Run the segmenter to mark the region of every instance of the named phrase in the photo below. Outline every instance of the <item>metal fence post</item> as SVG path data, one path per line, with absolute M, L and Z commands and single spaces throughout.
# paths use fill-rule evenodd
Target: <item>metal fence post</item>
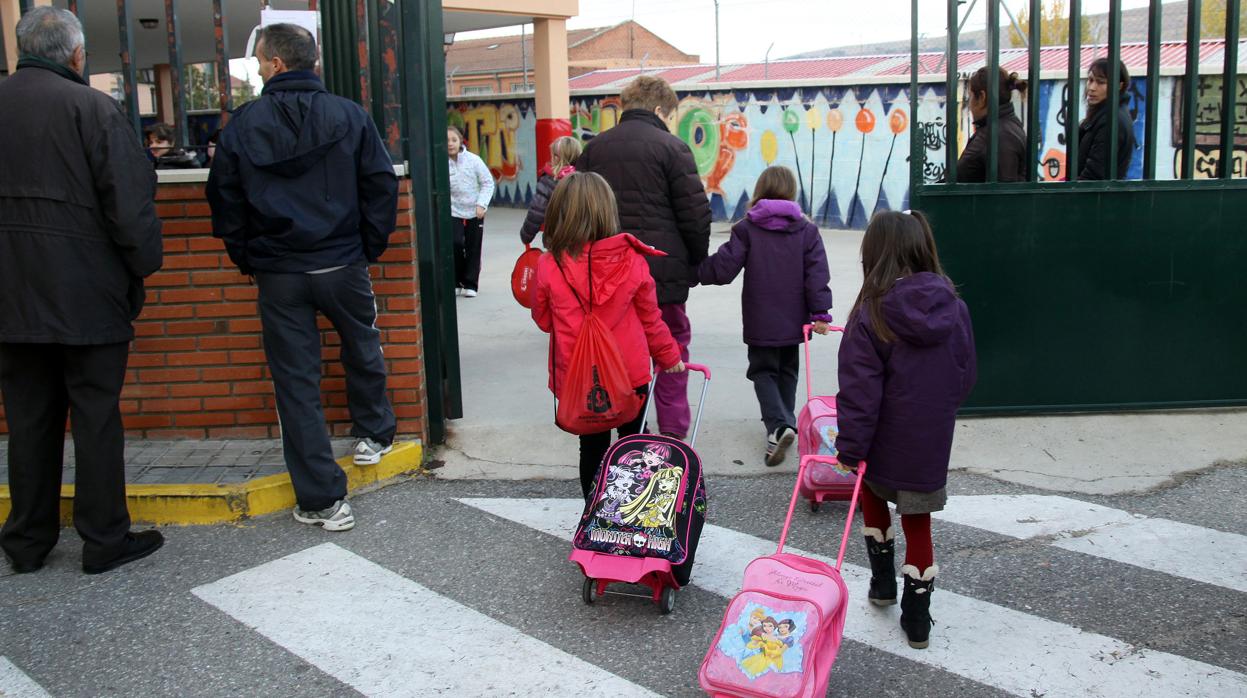
M 948 0 L 947 9 L 948 41 L 946 67 L 946 135 L 945 156 L 946 162 L 945 181 L 951 185 L 957 182 L 956 162 L 958 157 L 957 146 L 957 133 L 959 78 L 957 70 L 958 60 L 958 0 Z
M 170 65 L 170 77 L 173 94 L 175 127 L 177 145 L 185 147 L 189 142 L 188 125 L 185 100 L 185 91 L 180 29 L 177 16 L 181 0 L 165 0 L 166 32 Z
M 988 0 L 987 5 L 988 20 L 986 29 L 988 41 L 987 50 L 987 83 L 988 115 L 987 123 L 989 131 L 986 182 L 993 183 L 998 181 L 1000 83 L 999 79 L 1000 63 L 1000 0 Z M 971 101 L 973 95 L 971 90 Z
M 134 52 L 134 39 L 133 34 L 130 30 L 131 0 L 116 0 L 118 16 L 118 23 L 120 54 L 124 89 L 126 97 L 126 107 L 129 119 L 138 137 L 142 140 L 142 130 L 138 98 L 136 69 L 133 62 Z
M 1066 144 L 1066 180 L 1073 182 L 1078 180 L 1078 148 L 1079 100 L 1081 77 L 1081 0 L 1071 0 L 1069 12 L 1069 51 L 1068 56 L 1066 122 L 1065 126 Z
M 1039 178 L 1040 166 L 1041 130 L 1038 98 L 1040 87 L 1042 8 L 1041 0 L 1030 0 L 1029 18 L 1028 67 L 1027 114 L 1027 142 L 1028 182 L 1034 182 Z
M 1119 125 L 1118 118 L 1120 96 L 1121 66 L 1120 54 L 1121 32 L 1121 0 L 1110 0 L 1109 9 L 1109 36 L 1108 61 L 1109 65 L 1108 78 L 1108 92 L 1105 107 L 1109 109 L 1109 154 L 1106 172 L 1106 180 L 1115 180 L 1125 173 L 1119 173 L 1117 165 Z
M 1157 121 L 1159 117 L 1160 51 L 1163 11 L 1161 0 L 1150 0 L 1149 15 L 1146 116 L 1143 179 L 1155 180 L 1157 164 L 1156 160 L 1157 142 L 1160 126 Z
M 1218 176 L 1222 179 L 1231 179 L 1234 175 L 1234 162 L 1236 122 L 1238 45 L 1239 41 L 1239 15 L 1241 8 L 1241 0 L 1226 0 L 1226 17 L 1222 104 L 1222 124 L 1220 138 L 1220 156 L 1218 162 Z
M 1199 87 L 1201 0 L 1188 0 L 1186 73 L 1183 85 L 1184 90 L 1183 97 L 1184 104 L 1182 126 L 1183 140 L 1182 179 L 1194 179 L 1197 95 Z

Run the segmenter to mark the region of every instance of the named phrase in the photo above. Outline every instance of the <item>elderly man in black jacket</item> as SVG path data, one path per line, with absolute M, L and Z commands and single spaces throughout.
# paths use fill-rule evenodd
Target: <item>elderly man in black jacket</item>
M 144 300 L 143 279 L 162 265 L 161 225 L 154 208 L 155 176 L 134 130 L 114 99 L 90 87 L 81 75 L 85 59 L 82 25 L 69 11 L 42 6 L 26 13 L 17 24 L 17 42 L 22 55 L 16 73 L 0 84 L 0 150 L 7 165 L 0 167 L 0 380 L 9 431 L 8 470 L 12 509 L 0 533 L 0 543 L 15 573 L 35 572 L 55 545 L 60 531 L 59 503 L 66 416 L 70 415 L 76 457 L 74 523 L 83 541 L 82 566 L 85 573 L 101 573 L 155 552 L 164 542 L 159 531 L 132 533 L 125 497 L 123 428 L 119 404 L 133 327 Z
M 679 99 L 666 81 L 653 76 L 639 76 L 620 94 L 623 111 L 618 125 L 591 139 L 575 166 L 580 171 L 596 172 L 607 180 L 616 196 L 622 230 L 667 254 L 663 257 L 649 257 L 650 270 L 657 284 L 657 297 L 662 316 L 681 348 L 682 359 L 687 361 L 691 330 L 685 308 L 690 286 L 696 283 L 698 265 L 708 256 L 711 213 L 707 195 L 689 146 L 670 132 L 667 122 L 675 118 Z M 686 437 L 691 420 L 687 392 L 687 373 L 661 373 L 654 394 L 659 432 L 680 438 Z
M 333 531 L 350 530 L 356 521 L 346 499 L 348 479 L 334 460 L 320 400 L 321 340 L 316 318 L 318 311 L 328 317 L 341 339 L 353 436 L 355 464 L 374 465 L 391 449 L 397 422 L 386 392 L 386 374 L 368 265 L 380 258 L 397 223 L 397 181 L 391 160 L 370 117 L 357 103 L 329 94 L 313 70 L 318 56 L 315 40 L 307 30 L 288 24 L 274 24 L 261 29 L 255 48 L 265 86 L 259 99 L 239 108 L 220 135 L 207 186 L 215 236 L 222 239 L 231 258 L 243 274 L 254 275 L 258 287 L 264 346 L 273 378 L 286 462 L 296 494 L 295 520 Z

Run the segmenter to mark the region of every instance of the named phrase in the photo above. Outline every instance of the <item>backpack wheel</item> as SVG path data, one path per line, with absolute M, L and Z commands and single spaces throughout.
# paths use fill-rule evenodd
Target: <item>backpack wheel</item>
M 597 597 L 596 580 L 590 578 L 586 578 L 582 586 L 582 598 L 585 603 L 590 605 L 593 604 Z
M 809 501 L 809 508 L 811 512 L 817 513 L 820 508 L 820 502 L 813 499 Z
M 665 587 L 661 593 L 659 601 L 659 612 L 664 615 L 669 614 L 673 611 L 675 603 L 675 589 L 671 587 Z

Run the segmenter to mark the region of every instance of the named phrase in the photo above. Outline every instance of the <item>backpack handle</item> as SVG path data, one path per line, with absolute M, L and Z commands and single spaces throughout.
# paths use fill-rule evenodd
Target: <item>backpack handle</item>
M 783 529 L 777 547 L 776 554 L 782 553 L 789 531 L 793 514 L 800 490 L 800 485 L 803 473 L 810 463 L 817 462 L 832 464 L 840 464 L 833 456 L 815 455 L 806 455 L 801 458 L 796 481 L 793 490 Z M 866 461 L 860 461 L 857 468 L 857 474 L 843 534 L 836 562 L 836 569 L 840 571 L 851 530 L 854 515 L 866 466 Z
M 814 325 L 811 323 L 803 325 L 803 341 L 805 357 L 805 367 L 807 387 L 807 401 L 812 401 L 813 397 L 812 380 L 810 353 L 810 346 L 811 332 Z M 844 327 L 841 326 L 829 325 L 829 330 L 844 333 Z

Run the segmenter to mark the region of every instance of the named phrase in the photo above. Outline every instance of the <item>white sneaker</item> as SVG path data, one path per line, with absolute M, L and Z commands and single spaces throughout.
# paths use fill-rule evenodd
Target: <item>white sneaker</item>
M 473 298 L 477 296 L 477 291 L 472 289 L 464 289 L 464 296 L 468 298 Z
M 787 449 L 791 447 L 797 436 L 795 430 L 785 425 L 777 428 L 772 434 L 768 435 L 765 463 L 768 467 L 774 467 L 783 462 Z
M 344 500 L 340 500 L 328 509 L 317 511 L 304 511 L 296 507 L 293 511 L 293 518 L 300 523 L 321 526 L 324 530 L 333 532 L 346 531 L 354 528 L 355 522 L 349 503 Z
M 370 438 L 364 438 L 357 441 L 353 451 L 353 463 L 356 465 L 374 465 L 380 462 L 383 455 L 391 452 L 394 444 L 384 445 Z

